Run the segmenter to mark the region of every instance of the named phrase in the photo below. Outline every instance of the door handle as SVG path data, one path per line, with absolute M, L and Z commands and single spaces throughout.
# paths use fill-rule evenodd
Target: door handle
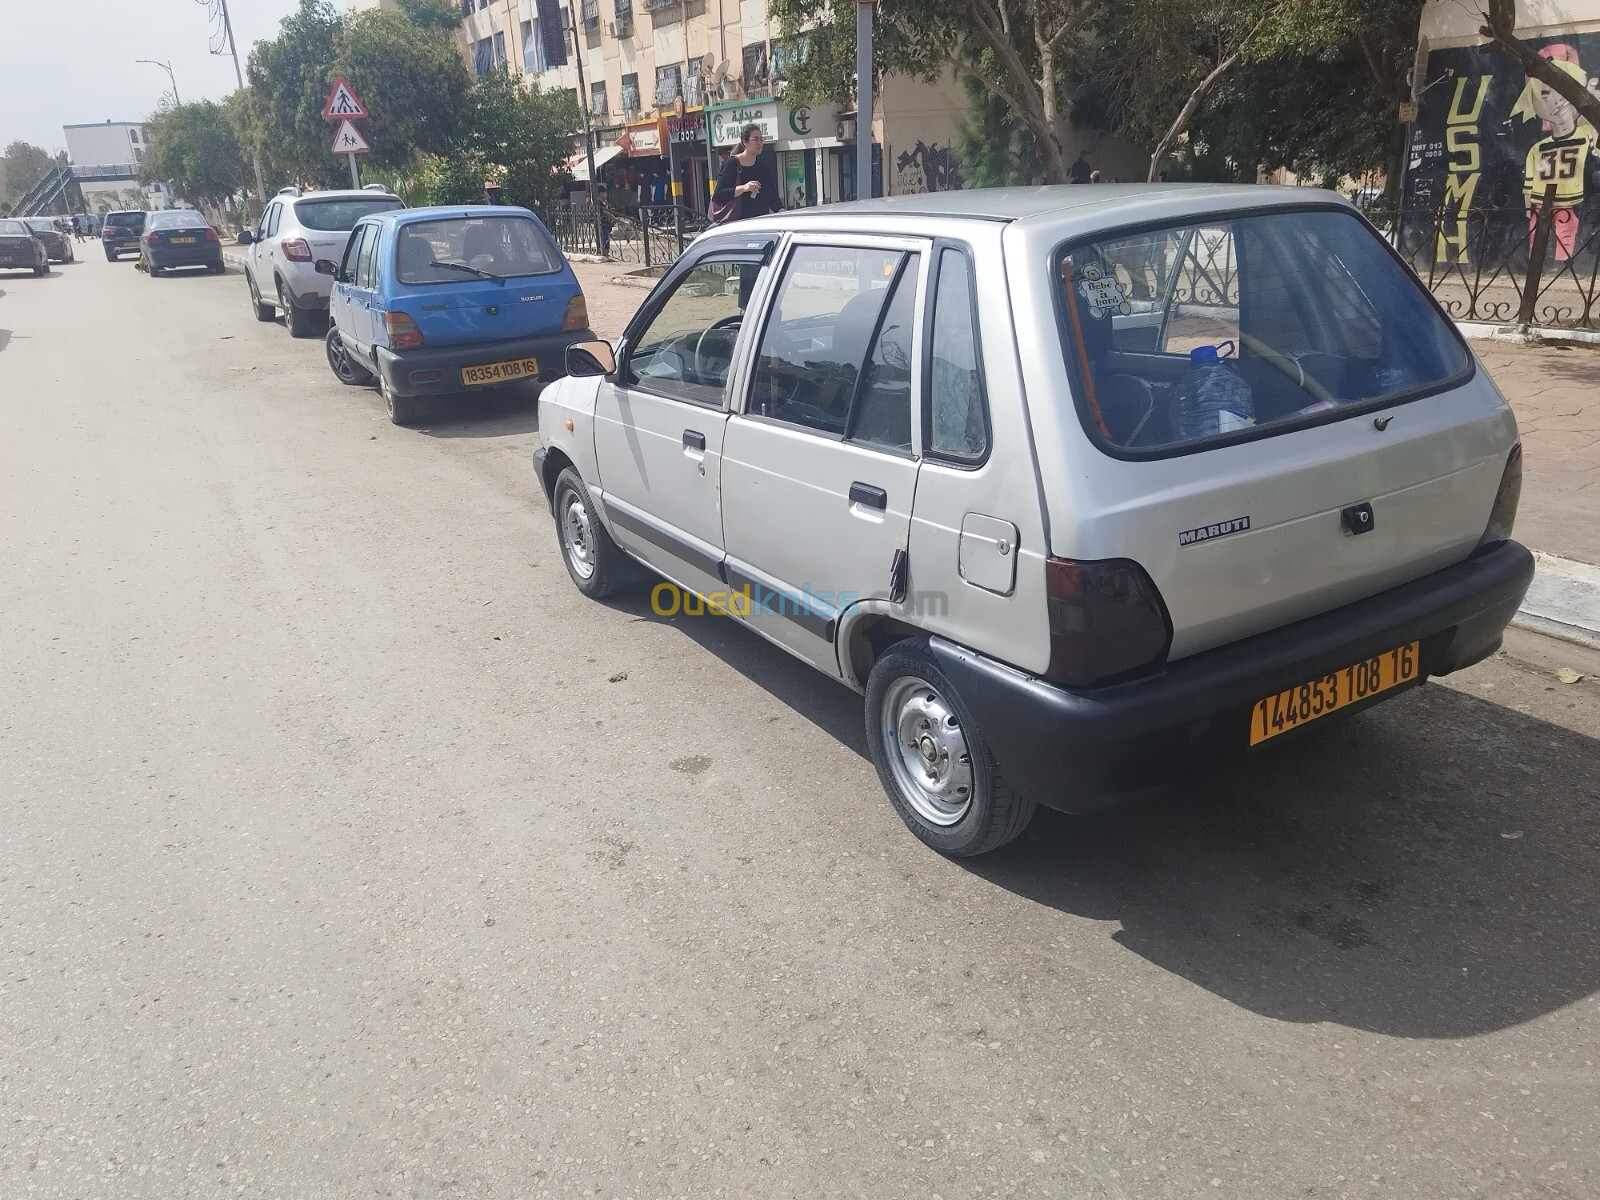
M 705 435 L 700 432 L 686 429 L 682 436 L 682 445 L 687 450 L 704 452 L 706 448 L 706 442 Z
M 885 511 L 887 506 L 887 494 L 885 490 L 877 487 L 859 482 L 852 482 L 849 491 L 849 502 L 853 505 L 857 504 L 880 511 Z

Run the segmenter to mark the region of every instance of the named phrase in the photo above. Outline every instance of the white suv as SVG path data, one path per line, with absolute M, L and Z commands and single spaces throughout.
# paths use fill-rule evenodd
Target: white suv
M 890 799 L 915 834 L 947 855 L 981 854 L 1018 835 L 1038 803 L 1080 814 L 1193 773 L 1215 758 L 1257 753 L 1493 654 L 1532 577 L 1532 555 L 1510 538 L 1522 471 L 1513 413 L 1438 305 L 1361 215 L 1329 193 L 1307 188 L 1105 186 L 941 193 L 831 206 L 738 222 L 699 237 L 643 304 L 616 347 L 584 342 L 567 350 L 568 376 L 542 394 L 537 462 L 569 574 L 583 593 L 598 598 L 647 566 L 658 614 L 723 612 L 866 697 L 866 741 Z M 1380 759 L 1397 741 L 1357 742 L 1354 753 Z M 1426 721 L 1401 711 L 1408 738 L 1427 739 Z
M 318 315 L 328 310 L 330 279 L 314 270 L 317 259 L 340 260 L 353 228 L 365 215 L 405 207 L 400 198 L 377 188 L 307 192 L 292 187 L 281 190 L 265 207 L 257 232 L 243 231 L 238 241 L 247 247 L 246 275 L 251 302 L 258 320 L 270 323 L 281 310 L 292 337 L 308 337 L 317 333 Z

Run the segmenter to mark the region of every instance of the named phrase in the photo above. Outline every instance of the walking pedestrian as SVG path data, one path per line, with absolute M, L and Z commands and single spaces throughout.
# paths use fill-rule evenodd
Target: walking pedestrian
M 759 125 L 752 123 L 741 129 L 739 149 L 727 157 L 719 172 L 708 216 L 712 224 L 719 225 L 781 211 L 783 204 L 774 169 L 770 161 L 763 161 L 764 136 Z M 741 311 L 745 309 L 761 267 L 741 264 L 738 304 Z
M 81 243 L 84 239 L 84 224 L 82 214 L 73 214 L 71 219 L 72 229 L 76 241 Z

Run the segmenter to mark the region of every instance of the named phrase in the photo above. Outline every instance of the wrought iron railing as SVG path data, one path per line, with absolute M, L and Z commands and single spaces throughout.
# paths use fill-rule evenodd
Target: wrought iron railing
M 1583 210 L 1555 205 L 1552 196 L 1537 204 L 1474 208 L 1463 214 L 1452 208 L 1400 208 L 1388 222 L 1378 221 L 1396 248 L 1454 319 L 1467 322 L 1591 330 L 1600 329 L 1600 223 Z
M 616 211 L 597 224 L 592 210 L 585 205 L 560 204 L 544 216 L 562 249 L 569 254 L 590 254 L 650 267 L 667 265 L 675 261 L 692 239 L 709 225 L 704 214 L 681 205 L 648 205 L 625 211 Z

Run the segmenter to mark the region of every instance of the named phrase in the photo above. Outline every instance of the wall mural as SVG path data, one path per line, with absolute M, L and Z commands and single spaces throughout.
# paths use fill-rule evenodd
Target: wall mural
M 1462 263 L 1474 259 L 1474 242 L 1516 243 L 1524 261 L 1539 205 L 1551 185 L 1555 190 L 1549 254 L 1557 262 L 1566 262 L 1591 247 L 1600 224 L 1600 158 L 1596 132 L 1565 99 L 1502 56 L 1467 47 L 1431 51 L 1407 163 L 1406 198 L 1409 213 L 1438 218 L 1433 255 L 1439 263 Z M 1600 33 L 1529 40 L 1540 54 L 1600 96 Z
M 911 151 L 901 153 L 896 158 L 896 171 L 895 194 L 917 194 L 961 189 L 963 185 L 955 158 L 949 147 L 930 146 L 919 140 Z

